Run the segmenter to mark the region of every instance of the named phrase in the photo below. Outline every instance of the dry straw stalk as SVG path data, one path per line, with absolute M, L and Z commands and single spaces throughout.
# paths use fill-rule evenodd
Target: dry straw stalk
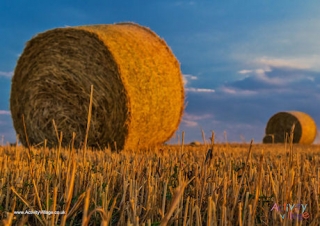
M 115 148 L 114 142 L 119 149 L 146 147 L 164 142 L 170 138 L 179 125 L 184 106 L 184 91 L 179 63 L 165 42 L 149 29 L 133 23 L 120 23 L 111 25 L 97 25 L 62 28 L 53 29 L 37 35 L 28 42 L 16 66 L 12 82 L 10 105 L 15 130 L 20 136 L 22 144 L 27 145 L 27 135 L 31 146 L 40 143 L 47 139 L 49 147 L 56 146 L 57 141 L 52 122 L 56 122 L 57 130 L 63 133 L 62 146 L 70 145 L 72 138 L 72 133 L 76 132 L 75 147 L 80 147 L 85 138 L 90 94 L 90 86 L 94 85 L 94 94 L 92 102 L 92 111 L 88 146 L 109 147 Z M 24 116 L 26 127 L 26 136 L 23 130 L 22 116 Z

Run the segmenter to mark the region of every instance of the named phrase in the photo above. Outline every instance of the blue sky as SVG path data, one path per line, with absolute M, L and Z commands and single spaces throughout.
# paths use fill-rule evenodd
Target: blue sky
M 271 116 L 279 111 L 296 110 L 305 112 L 312 116 L 320 127 L 320 109 L 318 105 L 320 98 L 320 2 L 312 1 L 285 0 L 281 1 L 272 0 L 220 1 L 177 1 L 173 0 L 151 1 L 96 0 L 90 1 L 63 1 L 7 0 L 1 0 L 0 5 L 0 134 L 4 136 L 5 141 L 15 141 L 15 135 L 9 110 L 11 78 L 17 61 L 24 48 L 25 43 L 38 33 L 57 27 L 97 24 L 110 24 L 118 22 L 131 21 L 149 27 L 167 42 L 180 63 L 185 82 L 187 107 L 178 132 L 186 131 L 186 141 L 201 140 L 201 127 L 209 138 L 212 129 L 216 134 L 216 141 L 224 142 L 224 131 L 226 132 L 228 141 L 235 142 L 255 140 L 258 144 L 262 140 L 266 123 Z M 316 143 L 320 142 L 317 138 Z

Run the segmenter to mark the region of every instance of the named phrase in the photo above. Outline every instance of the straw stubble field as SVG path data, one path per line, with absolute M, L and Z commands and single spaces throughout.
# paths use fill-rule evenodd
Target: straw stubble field
M 180 145 L 169 145 L 159 146 L 149 150 L 113 152 L 109 150 L 100 151 L 67 149 L 29 148 L 4 146 L 0 148 L 0 217 L 4 225 L 155 225 L 319 225 L 319 179 L 320 147 L 316 145 L 281 144 L 214 144 L 212 153 L 207 151 L 212 148 L 211 144 L 198 146 Z M 13 211 L 64 211 L 65 214 L 18 214 Z

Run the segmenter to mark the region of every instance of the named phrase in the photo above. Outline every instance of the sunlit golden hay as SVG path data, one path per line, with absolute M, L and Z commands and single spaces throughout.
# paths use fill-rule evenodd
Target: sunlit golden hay
M 272 143 L 274 138 L 274 143 L 282 143 L 285 141 L 286 133 L 289 137 L 291 130 L 292 126 L 295 125 L 293 139 L 293 143 L 307 144 L 311 144 L 314 142 L 317 132 L 316 124 L 314 120 L 310 116 L 305 113 L 296 111 L 290 111 L 288 112 L 280 112 L 272 116 L 269 120 L 266 127 L 266 135 L 263 139 L 263 143 Z
M 121 24 L 84 26 L 53 29 L 37 35 L 28 42 L 17 64 L 12 81 L 10 105 L 15 130 L 20 135 L 21 143 L 27 145 L 22 118 L 23 114 L 30 145 L 34 145 L 48 139 L 48 146 L 53 146 L 57 144 L 57 137 L 52 123 L 54 119 L 58 130 L 63 132 L 63 137 L 62 145 L 67 147 L 72 139 L 72 132 L 76 133 L 75 147 L 79 147 L 85 136 L 90 95 L 90 86 L 94 85 L 91 125 L 87 145 L 103 147 L 112 146 L 116 142 L 118 149 L 145 147 L 162 143 L 170 138 L 179 125 L 184 106 L 184 91 L 179 63 L 165 42 L 149 29 L 132 23 L 119 23 Z

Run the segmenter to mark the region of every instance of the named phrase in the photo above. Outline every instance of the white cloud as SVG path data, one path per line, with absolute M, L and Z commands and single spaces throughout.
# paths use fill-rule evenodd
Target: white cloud
M 200 92 L 211 93 L 216 91 L 213 89 L 198 88 L 197 88 L 186 88 L 185 91 L 190 92 L 195 92 L 202 93 Z
M 251 78 L 270 85 L 287 85 L 291 83 L 295 83 L 298 81 L 307 80 L 311 81 L 315 81 L 314 77 L 309 75 L 314 71 L 300 63 L 293 61 L 289 61 L 281 59 L 261 59 L 256 61 L 256 63 L 259 62 L 258 69 L 244 69 L 237 72 L 246 75 L 245 79 Z M 231 93 L 233 91 L 227 90 L 226 91 Z M 239 81 L 243 80 L 243 78 L 238 80 Z
M 197 122 L 195 121 L 188 120 L 182 119 L 182 121 L 186 127 L 195 127 L 199 126 Z
M 195 121 L 200 120 L 211 118 L 214 117 L 210 114 L 198 115 L 196 115 L 185 113 L 183 117 L 184 119 L 189 120 Z
M 235 89 L 228 87 L 223 86 L 223 87 L 220 88 L 220 91 L 227 94 L 238 95 L 254 95 L 258 93 L 256 91 L 248 90 Z
M 238 71 L 239 74 L 247 74 L 252 73 L 252 70 L 247 70 L 246 69 Z
M 265 82 L 269 84 L 280 85 L 287 83 L 294 80 L 301 79 L 305 76 L 299 76 L 295 75 L 290 77 L 286 76 L 280 77 L 269 77 L 265 74 L 268 72 L 272 72 L 274 68 L 289 69 L 304 70 L 313 68 L 314 67 L 310 64 L 309 64 L 301 59 L 291 59 L 275 58 L 271 58 L 263 57 L 255 60 L 250 63 L 251 65 L 256 67 L 256 69 L 244 69 L 237 72 L 240 74 L 250 74 L 256 77 L 260 80 Z M 309 80 L 314 78 L 308 77 L 308 78 Z
M 263 57 L 255 61 L 256 64 L 261 65 L 267 67 L 270 71 L 270 68 L 274 67 L 281 68 L 302 69 L 310 69 L 314 66 L 312 64 L 316 62 L 312 62 L 310 58 L 286 58 L 269 58 Z
M 189 80 L 195 80 L 199 79 L 195 76 L 188 74 L 183 74 L 183 82 L 185 86 L 189 83 Z
M 259 68 L 254 70 L 250 70 L 244 69 L 237 72 L 240 74 L 245 74 L 243 75 L 250 74 L 254 74 L 252 73 L 259 74 L 265 74 L 263 73 L 272 71 L 270 67 L 268 66 L 263 67 L 265 68 Z
M 230 94 L 235 94 L 238 92 L 234 89 L 229 88 L 225 87 L 222 87 L 221 90 L 222 92 Z
M 11 115 L 10 111 L 2 110 L 0 110 L 0 115 Z
M 192 114 L 184 113 L 182 121 L 185 126 L 188 127 L 195 127 L 199 126 L 199 123 L 196 121 L 208 119 L 210 118 L 213 118 L 213 115 L 211 114 L 196 115 Z
M 11 78 L 13 76 L 13 72 L 8 72 L 0 71 L 0 77 L 4 77 Z
M 188 87 L 187 86 L 191 80 L 198 80 L 198 77 L 193 75 L 187 74 L 183 74 L 183 82 L 185 87 L 185 91 L 190 92 L 206 93 L 211 92 L 215 92 L 215 90 L 213 89 L 200 88 Z
M 320 71 L 320 42 L 319 38 L 320 32 L 320 17 L 318 12 L 313 15 L 309 11 L 308 17 L 291 19 L 279 20 L 271 21 L 267 23 L 262 23 L 258 26 L 254 27 L 247 33 L 248 37 L 246 39 L 240 40 L 234 47 L 230 56 L 234 59 L 250 67 L 260 65 L 266 65 L 270 67 L 276 67 L 296 69 L 306 69 L 314 71 Z
M 315 78 L 313 77 L 308 76 L 307 78 L 306 76 L 306 79 L 311 81 L 314 82 L 315 80 Z
M 260 72 L 262 73 L 257 73 L 256 76 L 259 80 L 264 82 L 265 83 L 273 85 L 282 85 L 289 82 L 290 80 L 286 77 L 287 78 L 273 77 L 272 78 L 267 76 L 264 72 Z

